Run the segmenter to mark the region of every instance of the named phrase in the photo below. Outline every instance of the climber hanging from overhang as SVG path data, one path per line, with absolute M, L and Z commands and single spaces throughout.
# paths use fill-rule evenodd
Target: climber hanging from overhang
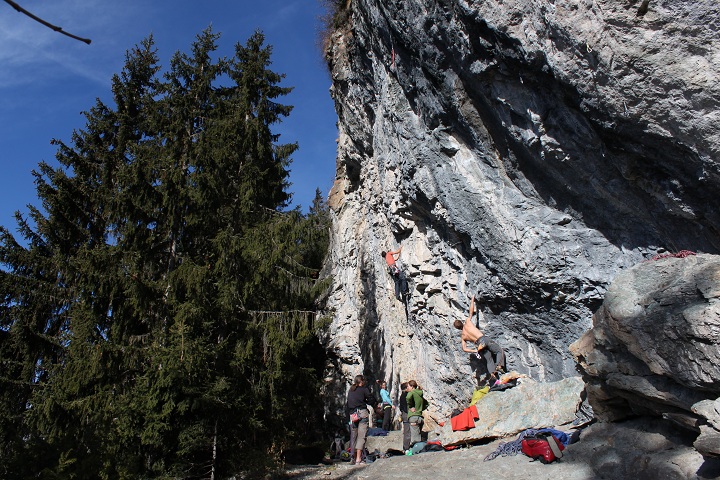
M 479 329 L 472 321 L 476 311 L 475 306 L 475 296 L 473 295 L 470 303 L 469 314 L 465 322 L 459 320 L 455 320 L 454 327 L 461 331 L 461 346 L 463 351 L 475 354 L 477 358 L 484 361 L 487 371 L 487 375 L 484 380 L 492 386 L 498 379 L 500 374 L 504 373 L 506 369 L 504 351 L 497 343 L 491 340 L 485 335 Z M 477 310 L 479 318 L 483 316 L 482 311 Z M 471 346 L 467 347 L 467 342 L 470 342 Z

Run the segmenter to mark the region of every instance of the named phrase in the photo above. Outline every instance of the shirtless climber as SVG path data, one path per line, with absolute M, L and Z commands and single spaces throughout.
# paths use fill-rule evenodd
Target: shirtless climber
M 463 351 L 476 354 L 479 359 L 484 359 L 488 373 L 488 378 L 493 384 L 498 378 L 498 372 L 503 373 L 506 367 L 504 351 L 497 343 L 487 338 L 475 325 L 472 320 L 475 313 L 475 296 L 473 296 L 470 304 L 469 315 L 464 323 L 457 319 L 454 323 L 455 328 L 462 330 L 461 335 L 461 346 Z M 467 342 L 471 343 L 472 347 L 467 346 Z M 478 314 L 482 319 L 482 311 Z
M 402 249 L 402 245 L 397 251 L 383 251 L 381 253 L 387 264 L 389 271 L 393 278 L 395 286 L 395 295 L 398 300 L 402 300 L 402 295 L 408 292 L 408 288 L 407 281 L 403 273 L 398 266 L 397 261 L 400 255 Z

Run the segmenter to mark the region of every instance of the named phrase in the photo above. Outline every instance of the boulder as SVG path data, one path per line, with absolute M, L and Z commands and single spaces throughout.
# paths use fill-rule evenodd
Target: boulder
M 528 378 L 519 379 L 517 386 L 506 390 L 490 392 L 479 400 L 476 404 L 479 419 L 475 421 L 475 427 L 464 431 L 453 431 L 450 420 L 446 422 L 440 434 L 440 440 L 443 445 L 461 445 L 478 441 L 512 436 L 526 429 L 549 428 L 571 423 L 575 418 L 575 414 L 581 401 L 581 397 L 584 387 L 583 381 L 577 377 L 572 377 L 556 382 L 541 383 Z
M 368 436 L 366 442 L 366 447 L 370 453 L 376 450 L 382 454 L 391 451 L 402 451 L 402 431 L 399 430 L 388 431 L 386 436 Z
M 704 455 L 712 457 L 720 457 L 720 398 L 713 401 L 707 400 L 699 402 L 692 407 L 692 411 L 704 420 L 705 424 L 700 426 L 700 434 L 694 444 L 695 448 Z
M 706 455 L 718 455 L 720 450 L 720 344 L 720 256 L 700 254 L 682 258 L 672 257 L 643 262 L 619 274 L 608 289 L 603 305 L 594 315 L 593 328 L 569 347 L 587 383 L 588 398 L 598 419 L 613 421 L 633 415 L 643 414 L 662 417 L 676 425 L 701 434 L 696 441 L 696 449 Z

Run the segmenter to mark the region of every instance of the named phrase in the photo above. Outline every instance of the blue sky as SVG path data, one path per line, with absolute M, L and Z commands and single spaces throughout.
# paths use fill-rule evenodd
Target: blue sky
M 219 55 L 231 55 L 236 42 L 244 43 L 255 30 L 260 29 L 273 49 L 273 70 L 287 75 L 282 86 L 294 86 L 294 91 L 283 100 L 295 109 L 276 129 L 282 143 L 298 142 L 300 148 L 293 156 L 291 175 L 293 204 L 308 207 L 318 187 L 326 197 L 334 177 L 337 129 L 335 112 L 329 94 L 330 80 L 319 45 L 320 17 L 324 12 L 317 0 L 207 0 L 203 2 L 187 0 L 124 0 L 120 3 L 101 0 L 15 0 L 25 9 L 70 33 L 93 40 L 87 45 L 56 32 L 17 12 L 5 2 L 0 2 L 0 171 L 0 224 L 15 232 L 14 211 L 25 211 L 28 203 L 39 206 L 31 172 L 41 160 L 53 162 L 56 149 L 49 141 L 54 137 L 70 143 L 72 130 L 84 128 L 85 119 L 79 112 L 89 109 L 98 97 L 111 104 L 110 81 L 112 75 L 121 71 L 127 50 L 152 33 L 162 65 L 167 66 L 174 51 L 187 51 L 196 34 L 211 25 L 215 32 L 221 33 Z

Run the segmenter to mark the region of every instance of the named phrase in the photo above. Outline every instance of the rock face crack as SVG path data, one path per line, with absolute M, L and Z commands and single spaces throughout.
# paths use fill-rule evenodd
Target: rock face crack
M 333 219 L 333 240 L 327 268 L 335 284 L 327 303 L 336 312 L 325 342 L 344 361 L 329 365 L 329 392 L 341 392 L 346 381 L 358 373 L 388 380 L 397 399 L 399 382 L 414 378 L 422 384 L 434 408 L 449 414 L 455 400 L 472 394 L 475 365 L 461 349 L 453 321 L 466 318 L 470 296 L 477 294 L 484 319 L 480 328 L 505 348 L 509 367 L 539 380 L 554 380 L 578 374 L 568 346 L 587 331 L 611 281 L 620 272 L 661 252 L 685 250 L 718 253 L 720 242 L 720 56 L 706 46 L 720 44 L 720 4 L 713 1 L 659 1 L 628 8 L 607 0 L 596 0 L 587 4 L 531 0 L 519 2 L 353 0 L 349 5 L 349 28 L 334 33 L 328 51 L 339 130 L 337 179 L 330 195 Z M 409 319 L 401 302 L 397 301 L 380 252 L 403 246 L 400 262 L 412 284 Z M 328 413 L 340 414 L 342 394 Z

